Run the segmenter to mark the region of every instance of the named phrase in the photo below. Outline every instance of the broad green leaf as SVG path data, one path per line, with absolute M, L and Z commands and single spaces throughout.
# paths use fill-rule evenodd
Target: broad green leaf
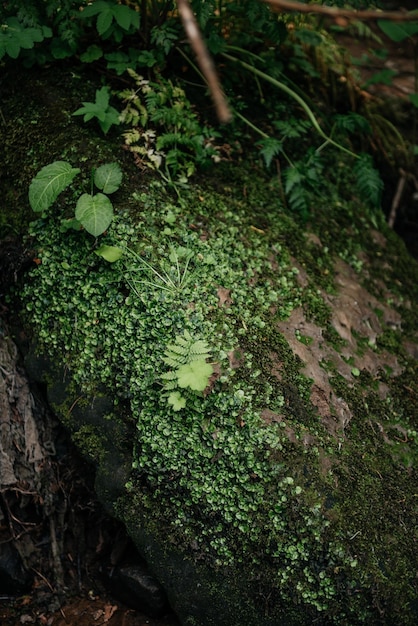
M 209 379 L 213 372 L 212 366 L 204 360 L 200 359 L 181 366 L 177 369 L 178 383 L 179 387 L 183 388 L 187 387 L 195 391 L 202 391 L 208 386 Z
M 416 22 L 397 23 L 390 21 L 383 20 L 379 20 L 377 23 L 381 30 L 391 39 L 396 42 L 400 42 L 407 38 L 412 36 L 418 33 L 418 21 Z
M 5 49 L 7 53 L 11 58 L 15 59 L 19 56 L 20 48 L 18 41 L 15 39 L 10 39 L 6 44 Z
M 62 161 L 57 161 L 42 168 L 31 182 L 29 189 L 29 201 L 32 208 L 35 212 L 42 212 L 47 210 L 53 203 L 61 192 L 68 187 L 74 178 L 81 170 L 77 168 L 73 168 L 69 163 Z
M 103 245 L 96 250 L 95 249 L 95 254 L 103 258 L 108 262 L 112 263 L 120 259 L 123 255 L 123 250 L 115 246 Z
M 107 9 L 101 12 L 98 16 L 96 25 L 99 35 L 103 35 L 108 29 L 111 25 L 113 20 L 113 11 L 109 6 Z
M 108 197 L 100 193 L 93 196 L 86 194 L 82 194 L 77 202 L 75 214 L 77 220 L 79 220 L 87 232 L 96 237 L 103 233 L 108 227 L 112 221 L 113 217 L 113 207 Z
M 120 167 L 117 163 L 111 163 L 100 166 L 95 172 L 94 180 L 95 185 L 105 193 L 110 194 L 116 191 L 120 186 L 122 178 L 122 171 Z
M 126 5 L 117 5 L 113 7 L 113 14 L 114 18 L 119 26 L 125 30 L 129 30 L 131 23 L 131 12 L 136 13 Z

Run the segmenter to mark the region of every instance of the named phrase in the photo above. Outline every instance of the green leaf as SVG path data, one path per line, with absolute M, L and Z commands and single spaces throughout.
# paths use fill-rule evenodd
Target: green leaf
M 86 18 L 91 17 L 109 9 L 109 3 L 103 0 L 98 0 L 87 6 L 82 8 L 84 9 L 80 13 L 80 18 Z
M 120 124 L 119 112 L 112 107 L 108 107 L 107 111 L 106 111 L 104 120 L 99 120 L 100 127 L 106 135 L 112 125 L 116 125 Z
M 409 98 L 412 104 L 417 108 L 418 108 L 418 94 L 416 93 L 412 93 L 414 94 L 409 94 Z
M 80 59 L 82 62 L 89 63 L 93 62 L 97 60 L 103 56 L 103 52 L 101 48 L 99 46 L 95 45 L 90 45 L 85 52 L 80 55 Z
M 202 391 L 208 386 L 209 379 L 213 372 L 212 366 L 203 359 L 199 359 L 183 365 L 178 368 L 177 372 L 179 388 L 189 388 L 195 391 Z
M 115 20 L 119 26 L 125 30 L 129 30 L 131 23 L 131 12 L 137 13 L 132 10 L 132 9 L 125 5 L 117 5 L 113 7 L 113 15 Z
M 172 405 L 174 411 L 179 411 L 186 406 L 186 401 L 184 397 L 177 391 L 173 391 L 175 392 L 170 393 L 167 399 L 167 402 L 171 405 Z
M 100 193 L 93 196 L 86 194 L 82 194 L 77 202 L 75 214 L 77 220 L 79 220 L 87 232 L 96 237 L 103 233 L 108 227 L 112 221 L 113 217 L 113 206 L 108 197 Z
M 281 152 L 283 146 L 281 141 L 274 138 L 270 138 L 263 139 L 260 143 L 261 148 L 260 153 L 264 160 L 265 164 L 268 169 L 271 163 L 273 158 Z
M 117 163 L 111 163 L 100 166 L 95 172 L 94 179 L 94 184 L 106 194 L 110 194 L 116 191 L 120 186 L 122 179 L 122 171 L 120 167 Z
M 379 173 L 374 167 L 372 157 L 367 154 L 360 154 L 353 169 L 356 176 L 356 186 L 362 200 L 368 202 L 374 206 L 378 207 L 380 204 L 384 185 Z
M 69 163 L 62 161 L 57 161 L 42 168 L 31 182 L 29 189 L 29 201 L 32 208 L 35 212 L 42 212 L 47 210 L 53 203 L 61 192 L 68 187 L 74 178 L 81 170 L 77 168 L 73 168 Z
M 123 255 L 123 250 L 115 246 L 103 245 L 96 250 L 95 249 L 95 254 L 103 258 L 107 261 L 111 263 L 115 262 L 120 259 Z
M 110 93 L 109 87 L 105 86 L 103 86 L 100 90 L 96 90 L 96 99 L 95 104 L 99 107 L 104 111 L 106 110 L 109 105 Z
M 90 102 L 83 102 L 84 106 L 79 108 L 78 110 L 73 113 L 73 115 L 84 115 L 84 121 L 86 122 L 90 120 L 95 117 L 104 122 L 105 116 L 105 111 L 101 108 L 97 106 L 97 104 Z
M 98 16 L 96 24 L 97 29 L 98 33 L 102 36 L 108 29 L 111 25 L 113 20 L 113 13 L 112 8 L 108 7 L 108 8 L 102 11 Z
M 74 218 L 69 218 L 71 219 L 65 219 L 61 221 L 60 230 L 60 232 L 66 232 L 69 230 L 77 230 L 77 231 L 81 230 L 82 226 L 80 222 Z
M 397 23 L 390 21 L 382 20 L 378 20 L 378 25 L 383 32 L 391 39 L 396 42 L 400 42 L 407 38 L 412 36 L 418 33 L 418 21 L 416 22 Z

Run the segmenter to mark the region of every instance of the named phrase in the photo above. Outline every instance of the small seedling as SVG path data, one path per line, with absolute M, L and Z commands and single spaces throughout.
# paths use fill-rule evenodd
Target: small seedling
M 87 122 L 96 117 L 104 134 L 107 134 L 111 126 L 120 124 L 119 113 L 115 108 L 109 105 L 110 95 L 110 91 L 108 87 L 104 86 L 100 90 L 96 90 L 96 102 L 83 102 L 83 106 L 73 113 L 73 115 L 84 115 L 83 122 Z

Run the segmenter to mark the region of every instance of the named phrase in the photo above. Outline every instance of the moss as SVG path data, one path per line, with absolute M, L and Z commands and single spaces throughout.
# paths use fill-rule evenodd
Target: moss
M 415 503 L 413 490 L 416 454 L 416 366 L 402 354 L 403 374 L 393 379 L 388 371 L 373 375 L 365 371 L 348 382 L 331 362 L 327 373 L 336 397 L 348 403 L 353 416 L 334 434 L 330 425 L 337 415 L 323 416 L 311 403 L 312 380 L 302 374 L 303 362 L 294 355 L 277 324 L 301 307 L 308 318 L 324 328 L 323 341 L 342 351 L 346 346 L 329 321 L 331 312 L 324 294 L 334 294 L 334 262 L 341 256 L 359 272 L 363 263 L 366 282 L 384 303 L 388 297 L 380 282 L 382 255 L 372 245 L 371 216 L 352 203 L 318 205 L 307 228 L 321 240 L 318 246 L 282 208 L 265 175 L 256 176 L 248 163 L 238 168 L 224 164 L 214 175 L 182 192 L 178 202 L 155 180 L 146 190 L 139 188 L 138 177 L 127 177 L 126 189 L 119 199 L 120 213 L 102 239 L 105 243 L 131 247 L 153 266 L 147 275 L 132 263 L 108 265 L 94 254 L 94 241 L 85 233 L 61 233 L 58 216 L 72 210 L 71 190 L 48 220 L 38 220 L 31 228 L 41 264 L 32 271 L 21 292 L 26 319 L 50 357 L 64 364 L 72 386 L 49 384 L 50 403 L 60 408 L 78 443 L 99 465 L 103 493 L 110 474 L 108 462 L 133 464 L 127 490 L 120 496 L 122 476 L 109 496 L 119 493 L 119 513 L 145 553 L 152 539 L 150 560 L 175 599 L 181 593 L 217 615 L 217 624 L 258 624 L 261 600 L 265 605 L 265 625 L 312 623 L 315 619 L 334 624 L 379 623 L 381 608 L 389 623 L 415 623 L 408 606 L 413 598 Z M 163 390 L 164 352 L 186 330 L 207 342 L 217 369 L 206 394 L 189 394 L 185 410 L 176 412 L 168 404 Z M 192 252 L 184 286 L 165 290 L 156 272 L 174 272 L 172 249 Z M 54 144 L 54 155 L 76 161 L 83 159 L 84 143 L 78 140 L 72 146 Z M 400 352 L 400 333 L 388 329 L 378 337 L 378 349 Z M 384 259 L 391 267 L 402 253 L 389 236 Z M 396 283 L 397 300 L 406 304 L 410 278 L 404 285 Z M 293 258 L 309 277 L 307 287 L 299 283 Z M 188 578 L 173 575 L 177 564 L 187 562 Z M 184 615 L 184 623 L 203 623 L 199 612 Z M 194 589 L 195 571 L 204 582 L 204 589 Z M 88 140 L 85 155 L 90 166 L 93 143 Z M 45 163 L 43 154 L 34 158 L 31 169 Z M 388 286 L 395 277 L 390 268 L 383 277 Z M 388 393 L 379 395 L 379 384 L 387 385 Z M 349 238 L 334 236 L 349 228 Z M 371 262 L 362 259 L 361 250 L 366 249 Z M 367 350 L 358 337 L 359 354 Z M 388 512 L 386 498 L 394 504 Z

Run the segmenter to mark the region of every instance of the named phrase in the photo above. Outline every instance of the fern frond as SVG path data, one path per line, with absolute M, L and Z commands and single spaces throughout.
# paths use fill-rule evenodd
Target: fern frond
M 356 186 L 361 199 L 376 207 L 380 206 L 382 193 L 384 185 L 379 173 L 377 169 L 375 169 L 371 156 L 367 154 L 361 154 L 355 165 L 354 170 L 356 177 Z
M 206 341 L 204 340 L 198 340 L 194 342 L 193 342 L 189 349 L 189 356 L 192 355 L 199 355 L 200 357 L 204 355 L 209 355 L 209 347 Z

